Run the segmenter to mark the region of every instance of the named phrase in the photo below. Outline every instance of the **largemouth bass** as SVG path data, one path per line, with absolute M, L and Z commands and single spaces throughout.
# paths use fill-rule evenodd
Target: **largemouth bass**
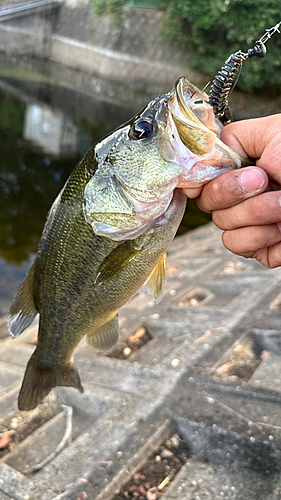
M 160 297 L 166 278 L 166 251 L 174 237 L 184 213 L 185 197 L 179 188 L 201 185 L 224 172 L 241 166 L 244 160 L 219 140 L 221 126 L 214 116 L 213 109 L 208 103 L 208 96 L 189 83 L 185 78 L 181 78 L 170 92 L 151 101 L 139 114 L 91 148 L 77 166 L 52 206 L 45 225 L 36 258 L 12 303 L 8 323 L 11 335 L 16 338 L 31 324 L 36 315 L 40 314 L 38 344 L 28 363 L 18 400 L 19 410 L 30 410 L 36 407 L 54 386 L 71 386 L 83 391 L 79 375 L 73 363 L 73 354 L 77 345 L 86 334 L 89 345 L 100 351 L 111 349 L 118 339 L 118 309 L 130 299 L 145 282 L 156 297 Z

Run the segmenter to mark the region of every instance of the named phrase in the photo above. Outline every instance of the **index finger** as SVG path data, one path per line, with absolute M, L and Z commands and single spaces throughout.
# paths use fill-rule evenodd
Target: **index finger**
M 197 200 L 198 207 L 205 212 L 211 212 L 215 210 L 221 210 L 236 205 L 242 201 L 263 192 L 267 188 L 268 180 L 266 173 L 261 168 L 255 167 L 247 167 L 245 168 L 231 171 L 223 174 L 205 185 L 200 195 Z

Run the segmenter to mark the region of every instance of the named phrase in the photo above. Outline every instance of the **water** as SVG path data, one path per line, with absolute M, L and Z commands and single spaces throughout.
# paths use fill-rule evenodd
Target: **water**
M 89 147 L 132 116 L 149 100 L 149 96 L 136 91 L 127 100 L 124 86 L 115 86 L 100 79 L 65 69 L 56 65 L 29 59 L 13 60 L 0 56 L 0 207 L 0 316 L 7 312 L 12 298 L 24 276 L 36 252 L 48 210 L 77 162 Z M 190 202 L 187 214 L 180 229 L 180 233 L 206 222 L 210 218 L 196 209 L 194 202 Z

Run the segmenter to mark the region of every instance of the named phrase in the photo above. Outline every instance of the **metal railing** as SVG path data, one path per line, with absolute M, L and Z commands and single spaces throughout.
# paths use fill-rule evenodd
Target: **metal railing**
M 22 16 L 34 13 L 34 11 L 38 11 L 47 9 L 52 8 L 58 6 L 62 4 L 62 0 L 35 0 L 33 1 L 23 2 L 14 4 L 10 4 L 0 7 L 0 21 L 5 21 L 13 18 Z
M 167 1 L 163 0 L 128 0 L 126 3 L 126 5 L 137 7 L 149 8 L 158 9 L 164 9 L 167 5 Z

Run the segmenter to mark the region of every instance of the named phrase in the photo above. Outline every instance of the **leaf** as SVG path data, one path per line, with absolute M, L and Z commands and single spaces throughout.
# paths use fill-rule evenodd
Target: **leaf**
M 138 340 L 143 337 L 146 333 L 146 329 L 143 327 L 141 327 L 133 334 L 129 336 L 129 342 L 132 343 L 136 342 Z M 137 475 L 139 479 L 140 477 L 138 476 L 142 476 L 142 479 L 146 479 L 144 478 L 146 477 L 139 473 L 136 473 L 134 476 L 134 480 Z
M 135 473 L 133 477 L 134 481 L 140 480 L 144 480 L 147 478 L 144 475 L 138 472 L 139 473 Z
M 11 439 L 11 434 L 9 431 L 2 434 L 0 434 L 0 449 L 2 449 L 6 447 L 10 443 Z
M 149 491 L 147 491 L 146 494 L 147 500 L 157 500 L 157 493 Z

